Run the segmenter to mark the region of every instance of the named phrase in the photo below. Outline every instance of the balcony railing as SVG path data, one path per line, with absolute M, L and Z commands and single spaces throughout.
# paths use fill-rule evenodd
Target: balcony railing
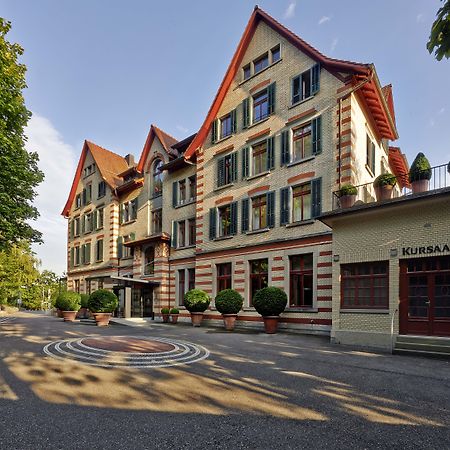
M 431 168 L 431 177 L 428 184 L 428 191 L 433 191 L 445 188 L 450 187 L 450 163 L 437 166 Z M 372 180 L 371 182 L 356 186 L 355 187 L 357 191 L 355 203 L 359 204 L 364 203 L 372 203 L 377 201 L 377 200 Z M 405 197 L 413 194 L 411 186 L 400 188 L 397 183 L 393 190 L 392 198 Z M 333 194 L 333 204 L 332 206 L 333 210 L 341 208 L 341 203 L 339 191 L 335 191 Z

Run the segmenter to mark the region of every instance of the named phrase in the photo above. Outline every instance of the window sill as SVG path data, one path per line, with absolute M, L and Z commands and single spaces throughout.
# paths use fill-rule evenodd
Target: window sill
M 244 179 L 247 181 L 250 181 L 258 178 L 263 177 L 270 174 L 270 171 L 266 171 L 255 175 L 250 176 Z
M 214 145 L 220 144 L 228 140 L 234 136 L 236 134 L 234 133 L 231 134 L 226 136 L 215 141 L 213 144 Z
M 104 226 L 102 226 L 98 228 L 97 227 L 95 231 L 100 231 L 104 229 Z
M 366 163 L 365 166 L 365 167 L 369 174 L 373 177 L 375 177 L 375 175 L 371 169 Z
M 176 209 L 189 205 L 194 204 L 196 200 L 194 199 L 187 201 L 183 203 L 179 204 L 174 207 Z
M 315 222 L 315 219 L 309 219 L 303 221 L 290 223 L 285 225 L 287 229 L 288 228 L 292 228 L 294 227 L 301 226 L 311 224 Z
M 266 67 L 260 71 L 252 75 L 248 78 L 240 82 L 238 86 L 240 87 L 242 85 L 253 79 L 259 75 L 263 73 L 272 67 L 279 63 L 284 59 L 282 58 L 279 59 Z
M 284 312 L 293 313 L 318 313 L 318 308 L 304 307 L 300 307 L 290 306 L 292 307 L 287 307 Z
M 368 314 L 390 314 L 390 311 L 387 309 L 368 309 L 370 308 L 364 309 L 345 309 L 341 308 L 339 313 L 349 313 Z
M 246 234 L 249 235 L 258 234 L 267 232 L 271 229 L 267 227 L 262 229 L 247 231 Z
M 98 200 L 105 197 L 106 194 L 103 195 L 98 197 L 97 196 L 97 200 Z
M 99 263 L 103 262 L 103 259 L 98 259 L 100 260 L 96 260 L 95 263 Z
M 305 158 L 293 161 L 287 164 L 286 163 L 286 167 L 290 167 L 295 166 L 299 164 L 301 164 L 312 160 L 315 159 L 315 155 L 313 155 Z
M 214 241 L 221 241 L 231 239 L 235 236 L 231 235 L 228 235 L 226 236 L 221 236 L 214 238 L 213 242 Z
M 244 130 L 247 130 L 257 126 L 258 125 L 263 123 L 267 121 L 271 117 L 273 113 L 266 116 L 266 117 L 262 119 L 257 122 L 255 122 L 247 126 Z
M 132 219 L 134 220 L 130 220 L 126 222 L 123 222 L 119 225 L 124 226 L 134 223 L 135 222 L 136 222 L 137 219 Z
M 196 247 L 195 243 L 194 245 L 189 245 L 175 248 L 175 250 L 183 250 L 187 249 L 194 248 Z
M 157 195 L 151 195 L 153 196 L 149 199 L 154 200 L 158 198 L 162 197 L 162 193 Z
M 315 94 L 314 94 L 307 98 L 292 104 L 288 107 L 288 109 L 292 109 L 307 102 L 315 97 Z M 303 117 L 300 119 L 304 119 Z
M 234 186 L 234 183 L 228 183 L 228 184 L 220 186 L 221 187 L 216 187 L 214 190 L 215 192 Z

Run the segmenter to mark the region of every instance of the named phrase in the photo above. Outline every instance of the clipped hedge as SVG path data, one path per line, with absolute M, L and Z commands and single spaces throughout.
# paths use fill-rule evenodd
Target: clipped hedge
M 166 307 L 165 307 L 161 309 L 161 314 L 168 314 L 170 313 L 170 309 Z
M 174 308 L 170 309 L 170 314 L 179 314 L 179 310 L 177 308 Z
M 91 311 L 95 313 L 111 313 L 117 308 L 118 304 L 118 299 L 116 295 L 112 292 L 105 289 L 98 289 L 91 294 L 89 298 L 88 306 Z
M 80 294 L 81 296 L 81 308 L 88 308 L 89 296 L 89 294 Z
M 432 176 L 432 172 L 430 163 L 426 157 L 423 153 L 419 152 L 413 162 L 410 169 L 409 176 L 409 181 L 412 182 L 422 180 L 430 180 Z
M 343 184 L 339 190 L 339 196 L 353 195 L 357 195 L 357 189 L 354 185 L 350 184 Z
M 256 293 L 253 299 L 253 305 L 257 312 L 264 317 L 267 316 L 277 316 L 283 312 L 286 307 L 287 303 L 287 296 L 285 292 L 281 289 L 276 287 L 266 287 L 256 292 Z
M 215 306 L 218 311 L 222 314 L 237 314 L 241 309 L 243 305 L 243 298 L 236 290 L 232 289 L 226 289 L 219 292 L 215 298 Z
M 79 311 L 81 304 L 81 297 L 79 293 L 71 291 L 64 291 L 59 294 L 55 302 L 55 306 L 62 311 Z
M 184 299 L 184 305 L 189 312 L 204 312 L 208 307 L 210 303 L 210 299 L 206 292 L 199 289 L 192 289 L 185 294 Z
M 395 185 L 397 181 L 396 176 L 390 173 L 385 173 L 380 175 L 375 179 L 373 185 L 376 187 L 386 186 L 385 185 L 395 186 Z

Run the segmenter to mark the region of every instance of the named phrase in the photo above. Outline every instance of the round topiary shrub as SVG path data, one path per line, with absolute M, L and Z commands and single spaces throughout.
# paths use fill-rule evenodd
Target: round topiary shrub
M 95 313 L 111 313 L 117 308 L 118 304 L 118 299 L 116 295 L 112 292 L 104 289 L 98 289 L 91 294 L 88 302 L 88 306 L 91 311 Z
M 232 289 L 226 289 L 219 292 L 215 298 L 215 306 L 218 311 L 222 314 L 237 314 L 241 310 L 243 303 L 243 298 L 236 290 Z
M 350 184 L 344 184 L 339 190 L 339 195 L 340 197 L 348 195 L 357 195 L 357 189 L 354 185 Z
M 170 309 L 170 314 L 179 314 L 179 310 L 177 308 L 174 308 Z
M 281 289 L 276 287 L 266 287 L 256 292 L 256 293 L 253 299 L 253 305 L 257 312 L 264 317 L 269 316 L 278 316 L 282 312 L 283 312 L 287 304 L 287 296 L 285 292 Z
M 189 312 L 204 312 L 208 307 L 210 303 L 210 299 L 207 294 L 203 291 L 199 289 L 192 289 L 185 294 L 184 299 L 184 305 Z
M 55 304 L 56 308 L 60 309 L 62 311 L 77 311 L 80 309 L 81 301 L 81 296 L 77 292 L 69 291 L 64 291 L 59 294 L 56 300 Z
M 81 298 L 81 308 L 88 308 L 89 296 L 89 294 L 80 294 Z
M 409 174 L 409 181 L 412 182 L 422 180 L 430 180 L 432 176 L 432 172 L 430 164 L 428 160 L 423 153 L 419 152 L 413 162 Z
M 393 174 L 389 173 L 386 173 L 379 175 L 374 181 L 373 185 L 376 187 L 387 186 L 385 185 L 395 186 L 396 182 L 397 182 L 396 178 Z
M 170 313 L 170 309 L 166 307 L 165 307 L 161 309 L 161 314 L 168 314 Z

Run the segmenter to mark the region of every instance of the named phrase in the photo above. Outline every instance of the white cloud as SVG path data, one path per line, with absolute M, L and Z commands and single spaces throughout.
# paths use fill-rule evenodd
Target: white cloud
M 327 16 L 322 16 L 318 22 L 318 25 L 321 25 L 331 20 L 331 17 Z
M 189 130 L 189 129 L 181 125 L 176 125 L 176 129 L 183 133 L 187 133 Z
M 439 116 L 440 115 L 444 114 L 446 110 L 445 107 L 442 107 L 438 112 Z
M 42 269 L 52 270 L 59 274 L 66 270 L 66 250 L 67 228 L 66 220 L 61 216 L 61 212 L 67 199 L 75 171 L 76 161 L 76 153 L 72 147 L 63 141 L 61 136 L 49 120 L 34 113 L 28 124 L 26 131 L 28 138 L 26 149 L 39 153 L 39 166 L 45 175 L 45 179 L 37 188 L 38 195 L 33 203 L 40 212 L 40 217 L 31 225 L 43 233 L 44 244 L 34 245 L 33 249 L 42 262 Z
M 295 13 L 296 3 L 296 1 L 294 0 L 290 2 L 284 14 L 284 18 L 290 18 L 294 17 Z
M 338 38 L 334 38 L 331 44 L 330 51 L 332 53 L 333 53 L 335 49 L 338 44 L 339 40 Z
M 422 23 L 424 20 L 424 15 L 422 13 L 418 13 L 420 14 L 417 14 L 416 18 L 416 22 L 418 23 Z

